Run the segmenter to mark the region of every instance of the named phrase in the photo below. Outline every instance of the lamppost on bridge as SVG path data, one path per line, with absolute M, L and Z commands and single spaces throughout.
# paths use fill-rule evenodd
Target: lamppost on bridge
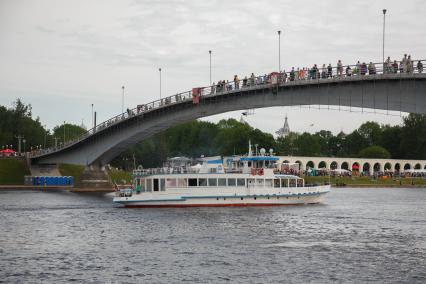
M 63 139 L 63 143 L 65 143 L 65 134 L 66 136 L 65 128 L 65 124 L 66 126 L 65 120 L 63 126 L 64 130 L 64 134 L 63 132 L 64 138 Z
M 159 84 L 160 89 L 159 87 L 160 93 L 160 100 L 162 96 L 162 77 L 161 73 L 162 69 L 160 68 L 159 68 L 159 72 L 160 86 Z
M 382 60 L 383 66 L 384 68 L 385 56 L 384 52 L 385 46 L 385 18 L 387 10 L 385 9 L 381 10 L 383 11 L 383 38 L 382 45 L 383 43 L 382 48 Z
M 94 105 L 92 102 L 91 107 L 91 112 L 92 110 L 91 114 L 92 124 L 92 128 L 94 128 Z
M 211 62 L 212 54 L 212 50 L 209 50 L 209 73 L 210 83 L 210 87 L 212 84 L 212 67 Z
M 280 51 L 280 44 L 281 34 L 281 30 L 278 30 L 278 62 L 279 70 L 277 71 L 281 72 L 281 66 Z
M 124 113 L 124 93 L 125 87 L 123 84 L 122 89 L 122 112 L 120 113 Z
M 47 148 L 46 147 L 47 134 L 46 125 L 42 126 L 44 127 L 43 131 L 44 129 L 44 144 L 43 148 Z

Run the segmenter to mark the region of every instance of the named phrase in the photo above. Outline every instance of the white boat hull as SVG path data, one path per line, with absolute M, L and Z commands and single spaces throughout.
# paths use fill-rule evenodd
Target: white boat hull
M 284 190 L 270 189 L 272 190 L 258 189 L 254 188 L 250 190 L 245 188 L 235 189 L 231 192 L 221 192 L 219 195 L 218 191 L 212 192 L 208 192 L 202 189 L 191 193 L 180 190 L 165 192 L 146 192 L 139 194 L 135 194 L 129 197 L 114 197 L 114 203 L 123 205 L 126 207 L 214 207 L 237 206 L 269 206 L 292 205 L 314 204 L 322 202 L 324 195 L 330 191 L 330 185 L 325 185 L 321 186 L 296 188 L 287 188 Z

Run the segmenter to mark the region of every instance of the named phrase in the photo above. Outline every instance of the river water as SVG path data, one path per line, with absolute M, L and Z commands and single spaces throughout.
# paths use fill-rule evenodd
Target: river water
M 112 194 L 79 194 L 62 191 L 41 192 L 33 191 L 12 191 L 0 192 L 0 283 L 56 283 L 73 281 L 79 283 L 178 283 L 183 282 L 206 283 L 361 283 L 365 282 L 408 283 L 426 283 L 426 189 L 334 189 L 327 197 L 324 204 L 303 206 L 228 208 L 131 209 L 115 208 L 112 204 Z

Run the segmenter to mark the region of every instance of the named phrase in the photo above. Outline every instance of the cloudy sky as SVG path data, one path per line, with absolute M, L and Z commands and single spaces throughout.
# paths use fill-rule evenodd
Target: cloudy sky
M 426 0 L 390 1 L 359 0 L 355 1 L 327 0 L 283 1 L 211 1 L 183 0 L 164 1 L 144 0 L 97 1 L 77 0 L 68 1 L 58 0 L 0 0 L 0 104 L 9 106 L 18 97 L 33 106 L 33 112 L 50 128 L 64 122 L 91 124 L 91 103 L 98 113 L 98 122 L 107 119 L 121 112 L 121 86 L 125 85 L 125 107 L 131 107 L 157 99 L 159 95 L 159 67 L 162 67 L 162 94 L 168 95 L 209 84 L 209 57 L 208 50 L 212 50 L 212 81 L 232 78 L 234 74 L 263 74 L 278 69 L 278 41 L 277 30 L 282 30 L 281 45 L 281 60 L 283 68 L 310 66 L 314 64 L 331 63 L 335 65 L 338 59 L 351 65 L 358 60 L 377 61 L 381 60 L 383 8 L 387 8 L 386 25 L 386 55 L 399 60 L 403 53 L 410 53 L 414 59 L 426 59 Z M 322 129 L 351 131 L 365 121 L 374 120 L 381 123 L 400 124 L 402 113 L 381 111 L 342 111 L 314 106 L 310 108 L 284 107 L 258 110 L 246 119 L 254 126 L 272 133 L 282 126 L 284 115 L 288 114 L 291 129 L 297 131 L 316 131 Z M 240 118 L 240 111 L 206 118 L 211 121 L 229 117 Z

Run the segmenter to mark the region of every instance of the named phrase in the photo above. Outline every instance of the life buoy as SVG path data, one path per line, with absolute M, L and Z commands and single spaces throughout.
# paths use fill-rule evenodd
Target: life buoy
M 259 170 L 259 175 L 263 175 L 264 173 L 264 169 L 262 168 L 260 169 Z

